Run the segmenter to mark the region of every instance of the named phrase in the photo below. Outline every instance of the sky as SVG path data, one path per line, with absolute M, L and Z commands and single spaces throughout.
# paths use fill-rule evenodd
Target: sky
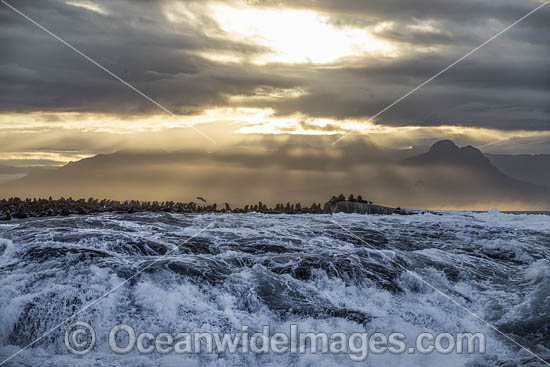
M 164 1 L 6 0 L 9 4 L 138 90 L 133 90 L 4 4 L 0 4 L 0 165 L 23 166 L 60 165 L 97 154 L 132 148 L 169 150 L 191 148 L 214 152 L 226 146 L 260 143 L 265 135 L 332 135 L 335 140 L 347 133 L 342 143 L 354 136 L 365 136 L 380 145 L 400 149 L 429 145 L 442 138 L 451 138 L 461 145 L 472 144 L 489 153 L 550 153 L 550 5 L 545 6 L 380 115 L 381 110 L 540 5 L 541 1 L 475 0 L 427 0 L 407 1 L 385 0 L 290 0 Z

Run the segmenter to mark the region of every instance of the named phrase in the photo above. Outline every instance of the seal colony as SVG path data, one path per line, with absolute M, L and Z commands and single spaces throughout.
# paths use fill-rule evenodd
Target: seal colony
M 200 205 L 194 202 L 178 202 L 168 201 L 162 202 L 138 201 L 134 200 L 121 202 L 107 199 L 100 200 L 92 198 L 75 200 L 71 198 L 50 199 L 24 199 L 17 198 L 1 199 L 0 204 L 0 220 L 22 219 L 33 217 L 82 215 L 107 212 L 122 213 L 149 212 L 198 213 L 244 213 L 253 212 L 271 214 L 325 214 L 341 212 L 367 214 L 409 214 L 400 208 L 394 208 L 376 205 L 360 196 L 355 197 L 351 195 L 346 199 L 344 194 L 338 196 L 334 196 L 322 206 L 319 202 L 308 206 L 302 206 L 299 202 L 292 204 L 290 202 L 277 204 L 273 207 L 269 207 L 260 201 L 256 204 L 246 205 L 242 208 L 233 208 L 226 202 L 222 208 L 215 203 L 208 205 Z

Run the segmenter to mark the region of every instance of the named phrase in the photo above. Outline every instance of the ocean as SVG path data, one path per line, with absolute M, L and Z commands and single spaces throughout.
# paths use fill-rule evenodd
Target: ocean
M 445 212 L 408 215 L 363 215 L 347 214 L 319 215 L 221 214 L 194 215 L 165 213 L 106 214 L 17 220 L 0 223 L 0 360 L 7 366 L 330 366 L 541 366 L 550 359 L 550 216 L 543 214 L 506 214 L 495 210 L 487 212 Z M 370 353 L 361 362 L 350 357 L 351 352 L 282 352 L 252 353 L 202 350 L 184 353 L 134 350 L 117 354 L 109 343 L 114 325 L 126 325 L 156 346 L 150 336 L 184 333 L 241 333 L 245 324 L 250 335 L 268 326 L 271 333 L 287 333 L 293 326 L 303 332 L 351 335 L 355 333 L 403 334 L 407 346 L 414 345 L 419 334 L 482 333 L 485 337 L 485 353 L 432 352 Z M 66 339 L 69 325 L 77 321 L 93 327 L 95 337 L 93 348 L 80 356 L 69 349 L 66 343 L 90 340 L 87 336 Z M 122 333 L 116 336 L 117 344 L 128 344 L 131 335 Z

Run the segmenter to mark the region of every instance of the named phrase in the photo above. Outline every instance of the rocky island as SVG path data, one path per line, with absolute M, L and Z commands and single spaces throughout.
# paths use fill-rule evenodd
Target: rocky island
M 314 203 L 309 206 L 302 206 L 299 202 L 292 204 L 290 202 L 277 204 L 273 207 L 269 207 L 260 201 L 256 204 L 250 204 L 240 208 L 233 208 L 227 203 L 220 207 L 216 203 L 208 204 L 206 202 L 202 205 L 195 202 L 176 202 L 170 201 L 160 202 L 140 201 L 134 200 L 121 202 L 107 199 L 100 200 L 92 198 L 75 200 L 71 198 L 49 199 L 28 199 L 12 198 L 0 200 L 0 220 L 23 219 L 31 217 L 81 215 L 108 212 L 123 213 L 150 212 L 198 213 L 243 213 L 254 212 L 270 214 L 325 214 L 341 212 L 348 213 L 371 214 L 408 214 L 400 208 L 392 208 L 374 204 L 370 201 L 362 199 L 360 195 L 356 197 L 350 195 L 347 199 L 341 194 L 333 197 L 322 206 L 320 203 Z

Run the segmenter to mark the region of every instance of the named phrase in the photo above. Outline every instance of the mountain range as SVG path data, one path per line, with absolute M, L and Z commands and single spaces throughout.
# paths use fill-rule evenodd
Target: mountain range
M 489 197 L 498 199 L 505 203 L 521 202 L 525 203 L 536 202 L 546 205 L 549 201 L 550 188 L 530 182 L 520 180 L 504 173 L 496 166 L 478 149 L 469 145 L 460 148 L 448 139 L 435 143 L 426 153 L 406 159 L 402 164 L 420 169 L 426 174 L 426 178 L 418 184 L 422 190 L 441 196 L 450 195 L 467 200 L 476 197 L 480 202 Z M 514 171 L 513 165 L 509 165 L 509 171 Z
M 305 203 L 318 202 L 340 192 L 360 194 L 382 204 L 405 207 L 480 209 L 490 208 L 547 210 L 550 206 L 550 178 L 548 172 L 550 155 L 524 155 L 518 156 L 487 154 L 472 146 L 459 147 L 449 140 L 438 141 L 428 151 L 420 154 L 415 150 L 400 150 L 383 148 L 367 140 L 357 140 L 336 149 L 291 140 L 285 144 L 271 147 L 233 147 L 214 153 L 186 150 L 174 152 L 150 151 L 121 151 L 110 154 L 101 154 L 68 164 L 55 170 L 33 170 L 27 176 L 0 185 L 1 196 L 38 197 L 104 197 L 121 200 L 129 199 L 152 200 L 192 200 L 198 195 L 208 197 L 209 201 L 239 204 L 256 202 L 299 201 Z

